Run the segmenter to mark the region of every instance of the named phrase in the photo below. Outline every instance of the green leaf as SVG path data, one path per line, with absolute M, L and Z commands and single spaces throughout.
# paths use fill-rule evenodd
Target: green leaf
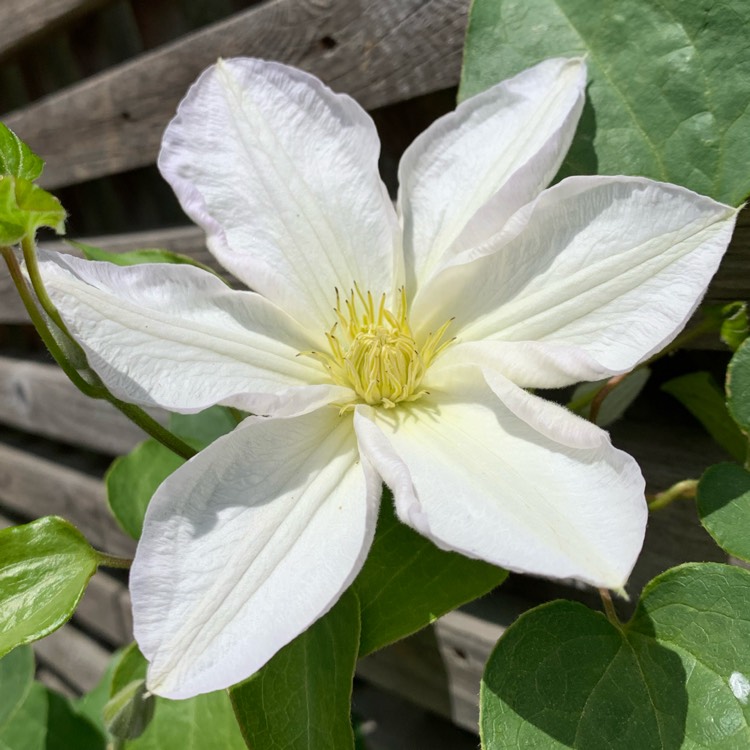
M 123 530 L 136 540 L 140 538 L 145 513 L 151 498 L 161 483 L 186 461 L 154 439 L 148 439 L 135 447 L 128 455 L 116 458 L 105 475 L 105 482 L 107 490 L 107 499 L 110 509 Z
M 153 718 L 155 706 L 155 698 L 146 689 L 145 681 L 141 678 L 132 681 L 110 698 L 103 710 L 103 716 L 105 724 L 110 734 L 121 739 L 135 739 L 141 736 Z
M 480 697 L 482 747 L 486 750 L 515 747 L 544 749 L 573 748 L 577 750 L 690 749 L 739 750 L 750 746 L 750 708 L 748 701 L 750 690 L 750 572 L 731 566 L 707 563 L 682 565 L 654 579 L 645 589 L 632 620 L 619 629 L 600 614 L 574 602 L 558 601 L 543 605 L 521 616 L 504 634 L 489 659 L 482 683 Z
M 0 530 L 0 656 L 17 646 L 37 640 L 56 630 L 71 617 L 98 563 L 97 555 L 77 529 L 59 517 L 45 517 L 25 525 Z
M 124 252 L 117 252 L 109 251 L 78 241 L 68 240 L 69 244 L 79 249 L 87 260 L 110 262 L 117 265 L 128 266 L 149 263 L 159 263 L 182 264 L 198 267 L 211 273 L 217 275 L 213 269 L 189 256 L 162 249 L 147 248 Z
M 236 722 L 227 691 L 218 691 L 189 699 L 177 701 L 156 697 L 153 719 L 140 738 L 124 742 L 126 750 L 184 750 L 188 748 L 203 750 L 247 750 Z M 145 679 L 147 663 L 134 643 L 124 651 L 113 676 L 111 690 L 113 696 L 133 681 Z
M 104 734 L 78 713 L 67 699 L 33 681 L 34 661 L 32 648 L 25 646 L 14 650 L 0 661 L 0 750 L 104 750 L 106 742 Z
M 170 430 L 187 442 L 193 447 L 200 450 L 204 448 L 221 436 L 230 432 L 237 426 L 237 420 L 229 408 L 221 406 L 214 406 L 195 414 L 170 414 Z
M 103 710 L 109 698 L 114 673 L 122 657 L 123 650 L 118 650 L 113 655 L 102 678 L 93 689 L 79 698 L 73 705 L 76 712 L 85 717 L 104 734 L 106 730 L 103 717 Z
M 66 214 L 59 201 L 52 195 L 28 180 L 9 176 L 0 176 L 0 245 L 12 245 L 18 243 L 27 235 L 32 235 L 39 227 L 48 227 L 53 229 L 59 234 L 63 233 Z
M 113 697 L 130 683 L 136 680 L 145 680 L 147 671 L 147 663 L 140 651 L 136 643 L 131 643 L 125 648 L 116 664 L 109 686 L 109 697 Z
M 0 123 L 0 175 L 5 175 L 22 178 L 31 181 L 37 179 L 42 173 L 44 161 L 31 150 L 27 144 L 17 137 L 15 133 L 2 123 Z
M 48 707 L 48 690 L 39 683 L 32 683 L 24 701 L 6 724 L 0 730 L 0 750 L 46 750 Z
M 0 659 L 0 701 L 0 737 L 4 727 L 12 718 L 24 701 L 33 683 L 35 667 L 33 651 L 30 646 L 21 646 Z
M 274 656 L 261 670 L 248 680 L 230 689 L 232 704 L 247 745 L 258 750 L 345 750 L 354 748 L 354 737 L 350 718 L 352 685 L 359 644 L 359 607 L 356 596 L 350 590 L 344 594 L 332 610 Z
M 651 373 L 650 369 L 645 366 L 634 371 L 607 395 L 602 404 L 597 417 L 596 424 L 602 427 L 608 426 L 622 417 L 641 392 L 649 378 Z M 589 417 L 593 397 L 601 388 L 607 384 L 609 379 L 579 384 L 574 391 L 568 404 L 568 408 L 585 418 Z
M 472 95 L 544 59 L 556 56 L 586 55 L 589 72 L 587 101 L 576 136 L 560 174 L 619 174 L 642 175 L 679 184 L 736 206 L 750 193 L 750 47 L 747 43 L 747 30 L 750 23 L 750 4 L 745 0 L 703 0 L 694 3 L 681 0 L 600 0 L 594 3 L 577 0 L 474 0 L 470 14 L 460 92 L 461 99 Z
M 128 455 L 115 459 L 105 476 L 108 504 L 113 514 L 125 532 L 135 539 L 140 539 L 144 515 L 151 498 L 159 485 L 186 461 L 155 440 L 149 439 L 138 445 Z M 196 414 L 188 415 L 171 414 L 170 419 L 170 429 L 194 448 L 201 450 L 217 438 L 233 429 L 237 423 L 231 411 L 225 407 L 215 406 Z
M 750 334 L 750 323 L 748 319 L 747 307 L 747 303 L 743 302 L 733 302 L 722 306 L 721 310 L 722 314 L 722 321 L 720 331 L 720 339 L 735 352 Z
M 729 413 L 722 391 L 709 372 L 695 372 L 675 378 L 664 383 L 660 389 L 673 396 L 697 418 L 714 440 L 728 452 L 736 461 L 744 461 L 747 448 L 747 439 L 738 428 Z
M 106 750 L 106 736 L 85 717 L 75 711 L 69 700 L 51 690 L 47 690 L 47 734 L 45 750 L 100 750 Z
M 399 521 L 394 514 L 392 493 L 384 487 L 376 536 L 363 568 L 352 586 L 360 601 L 361 613 L 361 632 L 360 657 L 417 631 L 458 606 L 485 594 L 503 582 L 508 572 L 482 561 L 472 560 L 457 553 L 440 550 L 434 544 Z
M 728 366 L 726 383 L 727 405 L 729 412 L 744 433 L 750 433 L 750 338 L 738 348 Z
M 726 463 L 713 466 L 706 470 L 698 485 L 697 498 L 698 511 L 702 523 L 720 547 L 729 553 L 746 561 L 750 561 L 750 473 L 737 464 Z

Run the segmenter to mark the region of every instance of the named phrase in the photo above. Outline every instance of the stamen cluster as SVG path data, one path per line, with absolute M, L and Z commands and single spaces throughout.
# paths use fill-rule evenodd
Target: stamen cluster
M 451 341 L 440 343 L 451 320 L 433 334 L 429 334 L 421 346 L 417 345 L 409 325 L 406 295 L 403 287 L 398 294 L 398 308 L 395 314 L 386 305 L 386 294 L 382 294 L 377 306 L 370 291 L 363 293 L 355 283 L 350 296 L 342 301 L 336 289 L 336 322 L 326 334 L 331 354 L 315 352 L 308 353 L 322 362 L 336 383 L 351 388 L 358 398 L 342 407 L 345 411 L 359 402 L 391 408 L 402 402 L 416 401 L 427 392 L 419 386 L 429 365 Z

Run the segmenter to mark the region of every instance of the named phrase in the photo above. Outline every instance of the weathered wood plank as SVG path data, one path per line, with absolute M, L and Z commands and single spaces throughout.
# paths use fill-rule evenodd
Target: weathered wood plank
M 5 58 L 36 37 L 68 21 L 72 18 L 103 4 L 111 0 L 4 0 L 0 6 L 0 59 Z
M 49 669 L 80 693 L 87 692 L 95 687 L 104 673 L 111 657 L 110 652 L 70 624 L 68 624 L 45 638 L 34 643 L 34 650 L 40 667 Z
M 71 699 L 76 699 L 79 693 L 70 686 L 54 672 L 44 667 L 37 669 L 35 677 L 40 682 L 50 689 Z
M 0 508 L 29 520 L 46 515 L 59 515 L 78 527 L 93 546 L 111 554 L 129 557 L 134 553 L 135 542 L 122 532 L 108 510 L 103 482 L 77 471 L 19 449 L 0 444 Z
M 386 690 L 381 689 L 363 680 L 355 680 L 352 701 L 353 713 L 360 722 L 358 728 L 368 750 L 411 750 L 428 748 L 432 750 L 477 750 L 476 726 L 471 733 L 456 726 L 448 720 L 418 706 L 411 701 L 411 697 L 403 699 Z
M 133 641 L 132 616 L 129 593 L 126 584 L 99 570 L 92 578 L 75 614 L 75 621 L 83 628 L 94 633 L 117 648 Z
M 482 619 L 461 611 L 452 612 L 441 618 L 432 626 L 363 659 L 358 665 L 357 674 L 378 687 L 386 689 L 438 714 L 451 718 L 454 723 L 475 732 L 478 724 L 478 702 L 479 684 L 486 660 L 502 633 L 521 612 L 529 608 L 530 603 L 500 595 L 493 598 L 497 621 Z
M 125 454 L 137 443 L 147 438 L 143 432 L 107 402 L 89 398 L 79 391 L 56 365 L 38 363 L 0 357 L 0 422 L 28 432 L 111 455 Z
M 280 60 L 313 72 L 338 90 L 352 94 L 369 109 L 457 84 L 469 0 L 329 0 L 272 0 L 201 30 L 7 116 L 4 120 L 48 162 L 41 182 L 47 187 L 67 185 L 154 162 L 162 133 L 177 104 L 199 72 L 220 57 L 247 55 Z

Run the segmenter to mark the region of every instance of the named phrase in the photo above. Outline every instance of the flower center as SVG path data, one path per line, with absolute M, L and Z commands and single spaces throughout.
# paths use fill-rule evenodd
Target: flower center
M 370 291 L 363 294 L 356 284 L 348 298 L 342 301 L 337 289 L 335 313 L 338 320 L 326 334 L 331 354 L 315 352 L 307 353 L 321 361 L 337 384 L 351 388 L 357 396 L 356 400 L 342 406 L 342 412 L 359 402 L 391 408 L 401 402 L 416 401 L 428 392 L 419 386 L 430 363 L 451 343 L 442 339 L 451 321 L 447 321 L 439 330 L 428 335 L 421 346 L 417 344 L 409 326 L 405 290 L 400 290 L 398 307 L 395 313 L 386 307 L 386 294 L 382 295 L 377 306 Z

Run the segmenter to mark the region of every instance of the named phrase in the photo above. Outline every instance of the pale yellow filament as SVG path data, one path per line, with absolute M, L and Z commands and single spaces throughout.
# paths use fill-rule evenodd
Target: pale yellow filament
M 335 383 L 352 389 L 356 395 L 352 401 L 342 406 L 342 412 L 349 409 L 359 402 L 393 409 L 397 403 L 415 401 L 427 393 L 420 385 L 429 364 L 452 342 L 442 340 L 451 320 L 447 321 L 435 332 L 428 335 L 419 347 L 409 326 L 406 296 L 403 288 L 399 292 L 396 314 L 386 307 L 386 294 L 381 295 L 377 305 L 370 291 L 363 293 L 356 284 L 344 303 L 336 289 L 335 324 L 326 334 L 331 353 L 303 352 L 317 359 L 326 367 Z

